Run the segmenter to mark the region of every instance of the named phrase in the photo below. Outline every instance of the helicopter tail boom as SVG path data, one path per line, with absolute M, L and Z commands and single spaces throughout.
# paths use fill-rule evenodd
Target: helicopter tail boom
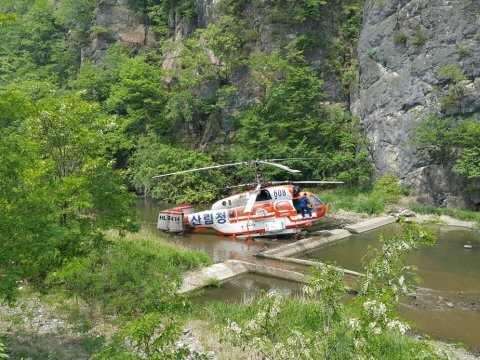
M 194 212 L 194 207 L 190 204 L 182 204 L 173 208 L 161 211 L 159 214 L 157 224 L 157 229 L 168 232 L 177 233 L 181 233 L 185 231 L 184 215 L 190 214 Z

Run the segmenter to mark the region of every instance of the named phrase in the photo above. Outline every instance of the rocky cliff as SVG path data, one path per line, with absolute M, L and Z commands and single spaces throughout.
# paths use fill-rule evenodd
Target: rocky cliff
M 258 33 L 258 37 L 250 43 L 251 51 L 263 51 L 268 53 L 303 34 L 318 40 L 316 47 L 310 50 L 307 57 L 310 64 L 322 72 L 326 100 L 337 102 L 350 101 L 352 113 L 360 118 L 361 127 L 369 139 L 371 160 L 378 175 L 388 172 L 396 173 L 420 202 L 438 205 L 480 206 L 480 201 L 465 192 L 466 181 L 452 171 L 453 164 L 439 162 L 432 157 L 429 149 L 415 147 L 412 143 L 413 133 L 421 120 L 432 114 L 441 116 L 454 115 L 479 117 L 480 103 L 480 0 L 367 0 L 365 4 L 363 24 L 358 47 L 359 75 L 359 86 L 352 86 L 350 97 L 344 91 L 338 74 L 323 67 L 328 53 L 335 49 L 333 45 L 339 34 L 343 7 L 348 1 L 334 0 L 323 9 L 323 16 L 316 21 L 296 24 L 290 20 L 275 18 L 276 3 L 271 1 L 246 1 L 243 15 L 249 27 Z M 95 37 L 90 47 L 85 49 L 84 56 L 100 60 L 110 42 L 124 42 L 134 47 L 155 46 L 155 39 L 144 17 L 130 8 L 128 0 L 114 0 L 96 8 L 94 24 L 107 30 L 110 36 L 102 35 Z M 218 132 L 227 133 L 234 130 L 230 115 L 248 106 L 258 95 L 250 73 L 242 69 L 230 74 L 228 80 L 237 90 L 234 101 L 213 115 L 216 119 L 214 125 L 202 130 L 200 145 L 214 141 Z M 171 11 L 168 20 L 172 38 L 192 37 L 196 29 L 205 27 L 218 19 L 217 5 L 221 0 L 197 0 L 196 16 L 186 19 Z M 452 92 L 451 85 L 439 76 L 440 69 L 454 65 L 467 79 L 461 81 L 462 96 L 446 106 L 444 101 Z M 165 54 L 165 67 L 174 68 L 176 55 Z M 212 84 L 214 90 L 218 85 Z
M 465 193 L 465 182 L 453 172 L 451 164 L 441 164 L 434 162 L 425 149 L 417 150 L 411 143 L 412 136 L 419 121 L 432 114 L 442 116 L 449 115 L 474 116 L 480 109 L 480 2 L 475 0 L 368 0 L 365 6 L 364 19 L 358 50 L 360 69 L 360 83 L 354 94 L 351 109 L 361 120 L 361 124 L 371 143 L 371 157 L 377 173 L 393 172 L 399 175 L 406 186 L 411 189 L 420 201 L 437 205 L 478 205 L 480 201 Z M 468 80 L 461 81 L 463 96 L 455 102 L 446 105 L 444 100 L 451 90 L 439 75 L 439 70 L 451 65 L 458 67 Z

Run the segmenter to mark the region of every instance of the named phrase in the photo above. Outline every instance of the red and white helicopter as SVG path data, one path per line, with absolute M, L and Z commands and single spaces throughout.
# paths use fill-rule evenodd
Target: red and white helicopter
M 263 182 L 260 173 L 260 165 L 271 165 L 292 173 L 301 173 L 299 171 L 273 161 L 290 160 L 297 159 L 273 159 L 269 160 L 258 160 L 211 166 L 154 176 L 155 179 L 173 175 L 240 165 L 254 165 L 256 185 L 254 190 L 245 191 L 220 200 L 214 203 L 210 210 L 196 212 L 191 204 L 185 203 L 160 212 L 157 224 L 157 229 L 169 232 L 200 231 L 212 228 L 218 235 L 242 238 L 265 237 L 275 237 L 281 235 L 297 235 L 302 231 L 302 227 L 309 227 L 326 214 L 327 206 L 318 196 L 310 192 L 303 192 L 298 184 L 339 184 L 344 183 L 339 181 L 297 181 Z M 307 195 L 311 208 L 311 217 L 307 214 L 302 215 L 299 210 L 299 200 L 303 193 Z

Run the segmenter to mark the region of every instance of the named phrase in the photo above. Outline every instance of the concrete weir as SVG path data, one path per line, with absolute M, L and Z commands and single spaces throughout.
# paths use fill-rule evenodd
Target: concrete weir
M 318 247 L 329 243 L 335 241 L 343 239 L 350 236 L 350 234 L 347 230 L 336 229 L 335 230 L 325 231 L 321 232 L 318 237 L 307 238 L 296 242 L 284 245 L 274 249 L 268 250 L 262 253 L 257 254 L 258 256 L 281 257 L 287 257 L 295 255 Z
M 350 225 L 345 227 L 346 230 L 353 234 L 357 234 L 372 230 L 389 224 L 396 222 L 396 218 L 392 216 L 382 216 L 384 217 L 379 217 L 367 220 L 356 224 Z
M 358 234 L 383 226 L 393 223 L 397 220 L 392 216 L 383 216 L 358 223 L 345 228 L 319 232 L 317 236 L 305 239 L 256 254 L 256 256 L 262 257 L 282 262 L 288 262 L 310 266 L 318 266 L 322 264 L 300 259 L 291 258 L 293 256 L 305 252 L 348 237 L 353 233 Z M 295 271 L 281 269 L 276 267 L 235 260 L 229 260 L 222 263 L 215 264 L 197 271 L 188 273 L 184 276 L 183 283 L 178 292 L 183 293 L 200 289 L 208 285 L 210 280 L 223 281 L 235 276 L 246 273 L 251 272 L 298 282 L 307 282 L 308 279 L 306 275 Z M 357 276 L 362 276 L 362 274 L 349 270 L 337 268 L 338 270 L 346 274 Z
M 184 293 L 200 289 L 208 285 L 208 282 L 213 279 L 214 280 L 222 281 L 244 273 L 250 272 L 297 282 L 307 282 L 307 276 L 303 274 L 294 271 L 281 269 L 274 267 L 236 260 L 228 260 L 224 262 L 212 265 L 195 272 L 188 273 L 184 278 L 183 283 L 178 293 Z
M 185 293 L 191 291 L 200 289 L 208 285 L 208 281 L 213 280 L 222 281 L 249 271 L 245 265 L 247 263 L 235 260 L 229 260 L 222 263 L 218 263 L 201 269 L 197 271 L 187 273 L 184 277 L 182 285 L 177 293 Z

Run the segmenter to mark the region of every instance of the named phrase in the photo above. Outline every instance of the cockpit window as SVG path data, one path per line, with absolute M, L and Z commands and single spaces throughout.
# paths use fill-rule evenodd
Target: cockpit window
M 257 196 L 256 201 L 262 201 L 271 200 L 272 198 L 270 194 L 267 190 L 261 190 L 259 194 Z
M 315 207 L 317 207 L 325 203 L 315 195 L 311 195 L 309 200 L 313 203 Z

